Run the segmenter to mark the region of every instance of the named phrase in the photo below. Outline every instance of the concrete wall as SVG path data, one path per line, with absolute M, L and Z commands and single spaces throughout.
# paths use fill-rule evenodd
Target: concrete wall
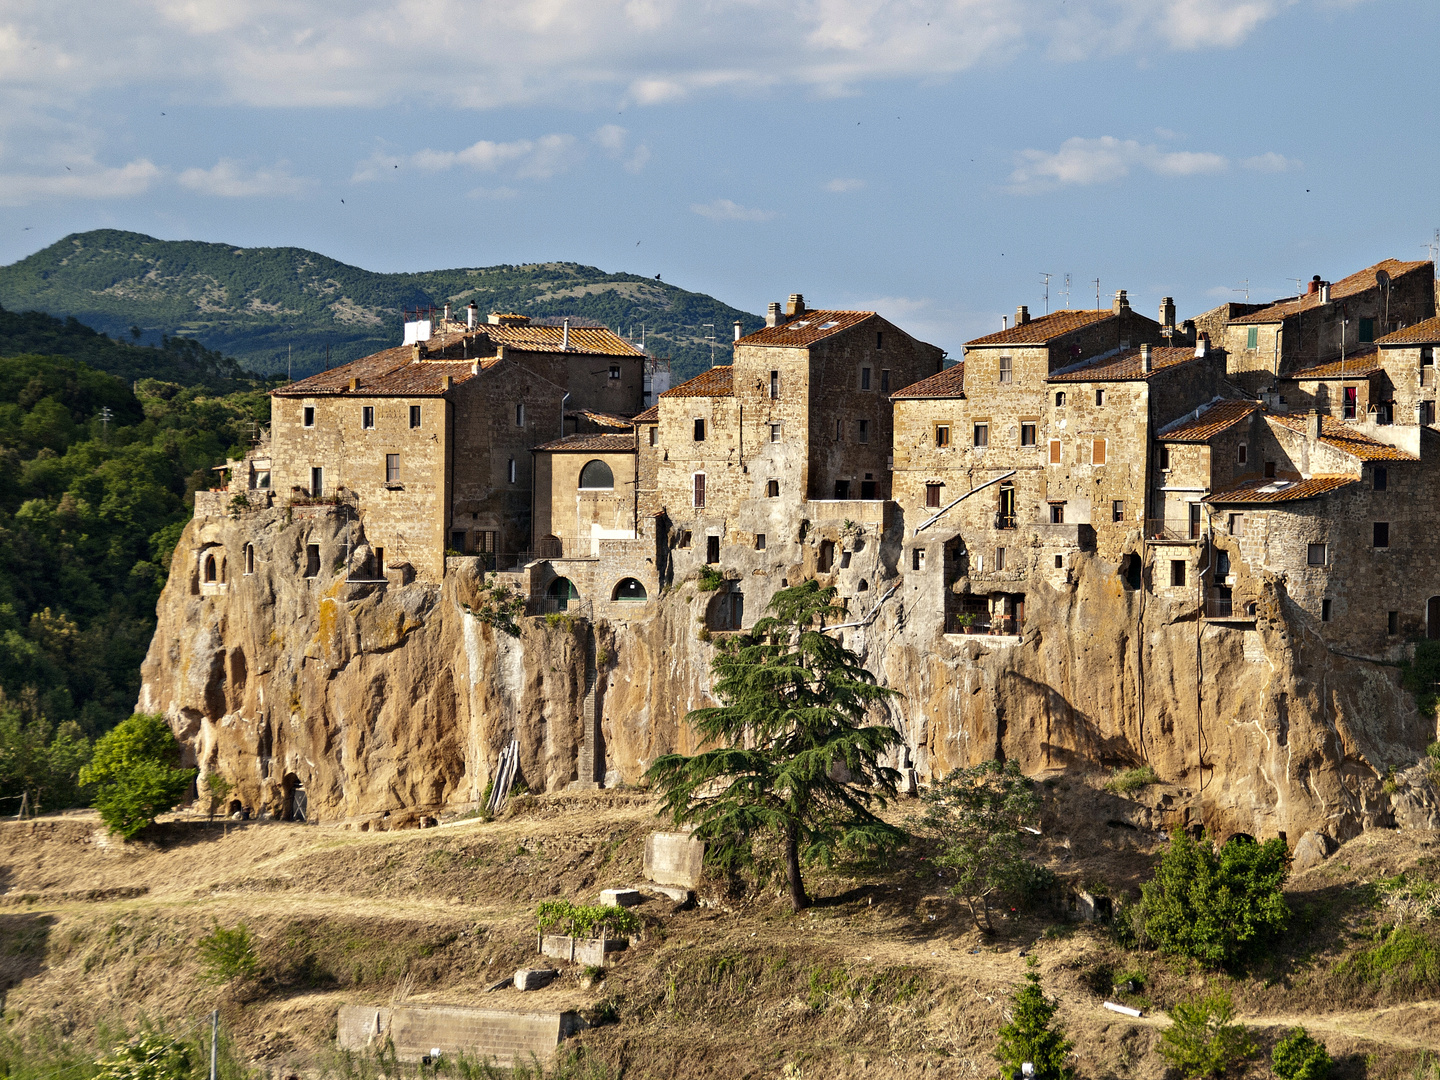
M 504 1068 L 529 1061 L 531 1054 L 543 1062 L 551 1056 L 561 1041 L 581 1028 L 578 1015 L 572 1012 L 526 1012 L 444 1005 L 411 1005 L 388 1007 L 349 1005 L 340 1007 L 337 1024 L 337 1043 L 342 1050 L 359 1051 L 377 1048 L 389 1039 L 399 1060 L 413 1063 L 437 1049 L 451 1058 L 463 1054 L 472 1060 L 487 1061 Z

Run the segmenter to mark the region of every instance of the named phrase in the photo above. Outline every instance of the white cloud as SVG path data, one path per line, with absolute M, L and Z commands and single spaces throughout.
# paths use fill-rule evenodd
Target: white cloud
M 862 189 L 866 186 L 866 182 L 860 179 L 846 178 L 836 178 L 825 184 L 825 190 L 832 193 L 846 193 Z
M 1244 167 L 1256 171 L 1274 173 L 1303 169 L 1303 163 L 1297 160 L 1288 158 L 1274 152 L 1268 152 L 1263 154 L 1244 159 L 1241 163 Z
M 101 167 L 92 163 L 76 164 L 68 168 L 62 165 L 56 166 L 56 171 L 48 174 L 0 174 L 0 205 L 19 206 L 39 201 L 58 199 L 76 199 L 97 200 L 130 198 L 143 194 L 162 176 L 162 170 L 147 159 L 141 158 L 119 167 Z
M 222 159 L 211 169 L 190 168 L 180 174 L 178 181 L 181 186 L 205 194 L 231 198 L 293 196 L 302 194 L 316 183 L 308 178 L 294 176 L 289 172 L 288 163 L 282 161 L 270 168 L 261 168 L 248 173 L 234 160 Z
M 691 208 L 692 212 L 715 221 L 737 221 L 758 222 L 772 219 L 776 216 L 774 212 L 744 207 L 729 199 L 721 198 L 707 204 L 692 204 Z
M 1132 169 L 1143 168 L 1160 176 L 1177 177 L 1225 172 L 1229 167 L 1229 160 L 1221 154 L 1207 152 L 1167 151 L 1156 145 L 1104 136 L 1097 138 L 1072 137 L 1053 152 L 1030 149 L 1019 152 L 1018 167 L 1011 173 L 1008 191 L 1024 194 L 1050 190 L 1067 185 L 1090 185 L 1118 180 L 1128 175 Z
M 631 147 L 629 143 L 629 132 L 619 125 L 607 124 L 596 130 L 591 139 L 612 159 L 619 160 L 626 171 L 633 173 L 639 173 L 649 161 L 651 153 L 647 145 L 643 143 Z

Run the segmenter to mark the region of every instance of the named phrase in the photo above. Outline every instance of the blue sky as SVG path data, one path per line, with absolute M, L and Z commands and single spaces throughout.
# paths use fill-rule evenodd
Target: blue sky
M 0 15 L 0 261 L 11 262 L 73 231 L 114 226 L 166 238 L 307 247 L 376 271 L 564 260 L 653 275 L 755 312 L 797 290 L 814 306 L 872 307 L 953 353 L 1021 303 L 1043 310 L 1042 272 L 1051 272 L 1050 306 L 1085 306 L 1124 287 L 1145 313 L 1172 294 L 1184 318 L 1232 297 L 1276 298 L 1315 273 L 1334 279 L 1384 257 L 1420 258 L 1440 221 L 1435 42 L 1440 39 L 1440 5 L 1430 0 L 709 0 L 410 0 L 337 4 L 303 0 L 121 0 L 69 8 L 36 0 L 4 0 Z

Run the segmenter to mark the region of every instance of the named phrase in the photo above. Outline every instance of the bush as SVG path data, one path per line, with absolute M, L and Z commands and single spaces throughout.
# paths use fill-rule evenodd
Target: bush
M 1336 966 L 1335 975 L 1342 980 L 1358 983 L 1369 989 L 1405 994 L 1423 991 L 1428 992 L 1440 987 L 1440 945 L 1420 931 L 1407 926 L 1396 926 L 1372 948 L 1359 951 Z
M 1025 1062 L 1034 1065 L 1034 1080 L 1071 1080 L 1075 1070 L 1065 1062 L 1074 1044 L 1066 1039 L 1063 1028 L 1052 1023 L 1059 1004 L 1055 1000 L 1046 998 L 1040 986 L 1039 976 L 1033 968 L 1024 975 L 1025 981 L 1015 988 L 1011 996 L 1011 1019 L 999 1029 L 1000 1041 L 993 1055 L 1002 1065 L 1001 1080 L 1009 1080 Z
M 1419 710 L 1425 717 L 1434 717 L 1436 713 L 1437 698 L 1435 687 L 1440 681 L 1440 640 L 1425 639 L 1417 642 L 1414 660 L 1401 665 L 1403 685 L 1414 697 Z
M 222 927 L 217 922 L 212 932 L 199 940 L 198 945 L 203 980 L 213 984 L 222 984 L 234 981 L 244 981 L 257 978 L 261 971 L 247 926 L 243 922 L 230 931 Z
M 725 579 L 723 573 L 708 565 L 703 565 L 698 572 L 697 583 L 697 588 L 703 592 L 715 591 L 723 585 Z
M 593 905 L 589 906 L 573 905 L 566 899 L 542 901 L 536 910 L 537 928 L 541 933 L 563 927 L 569 935 L 582 938 L 596 935 L 603 927 L 609 936 L 637 933 L 641 930 L 641 921 L 635 913 L 624 907 Z
M 1286 929 L 1290 913 L 1281 889 L 1290 869 L 1286 841 L 1277 838 L 1258 844 L 1243 838 L 1232 839 L 1217 852 L 1204 836 L 1198 841 L 1177 830 L 1151 881 L 1144 884 L 1138 921 L 1142 936 L 1168 954 L 1185 955 L 1212 965 L 1233 965 L 1255 953 Z
M 130 839 L 153 820 L 158 814 L 176 804 L 185 794 L 197 770 L 173 767 L 179 755 L 179 746 L 164 718 L 158 715 L 134 714 L 96 742 L 91 762 L 80 773 L 81 783 L 96 785 L 95 806 L 111 831 Z
M 1256 1047 L 1243 1026 L 1230 1023 L 1235 1013 L 1229 994 L 1218 992 L 1193 1001 L 1178 1003 L 1167 1012 L 1173 1025 L 1162 1033 L 1157 1049 L 1162 1058 L 1189 1080 L 1205 1077 L 1218 1077 L 1256 1052 Z
M 1310 1036 L 1304 1027 L 1295 1027 L 1275 1048 L 1272 1055 L 1272 1068 L 1279 1080 L 1325 1080 L 1333 1064 L 1325 1046 Z
M 191 1071 L 191 1048 L 183 1042 L 153 1033 L 142 1036 L 114 1049 L 111 1055 L 98 1061 L 99 1071 L 93 1080 L 187 1080 Z
M 1160 779 L 1153 768 L 1148 765 L 1121 771 L 1117 770 L 1104 786 L 1105 790 L 1116 794 L 1127 795 L 1152 784 L 1159 783 Z

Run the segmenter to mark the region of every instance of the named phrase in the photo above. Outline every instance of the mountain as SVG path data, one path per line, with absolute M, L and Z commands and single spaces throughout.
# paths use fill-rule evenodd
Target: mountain
M 347 361 L 400 343 L 405 310 L 453 303 L 458 312 L 474 299 L 482 312 L 514 311 L 549 321 L 566 317 L 604 325 L 638 342 L 643 326 L 649 353 L 671 357 L 675 383 L 711 364 L 710 323 L 714 326 L 716 358 L 727 358 L 731 324 L 738 319 L 747 333 L 764 325 L 761 319 L 707 296 L 637 275 L 608 273 L 574 263 L 511 265 L 404 273 L 373 273 L 301 248 L 247 248 L 191 241 L 166 241 L 116 229 L 77 233 L 0 270 L 0 305 L 13 311 L 38 311 L 76 320 L 116 338 L 183 337 L 235 358 L 254 372 L 285 372 L 290 359 L 295 378 L 325 368 Z

